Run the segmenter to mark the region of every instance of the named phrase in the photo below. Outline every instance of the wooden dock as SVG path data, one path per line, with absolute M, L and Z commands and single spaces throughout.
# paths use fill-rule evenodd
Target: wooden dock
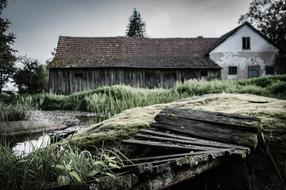
M 135 151 L 132 158 L 128 161 L 125 167 L 115 171 L 116 178 L 105 177 L 96 182 L 86 185 L 86 190 L 92 186 L 99 190 L 116 189 L 164 189 L 194 177 L 219 165 L 224 164 L 234 159 L 244 159 L 257 144 L 257 138 L 260 128 L 260 120 L 253 117 L 197 110 L 187 110 L 176 107 L 164 109 L 155 117 L 155 121 L 150 128 L 140 130 L 134 137 L 122 141 L 123 145 Z

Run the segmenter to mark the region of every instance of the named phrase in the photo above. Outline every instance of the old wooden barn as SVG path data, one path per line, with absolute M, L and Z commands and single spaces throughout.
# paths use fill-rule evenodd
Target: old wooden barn
M 57 93 L 69 93 L 91 89 L 106 85 L 124 84 L 136 87 L 142 87 L 153 88 L 157 87 L 168 88 L 172 86 L 177 82 L 182 82 L 186 80 L 197 78 L 205 78 L 207 79 L 220 78 L 220 67 L 208 57 L 204 56 L 208 49 L 216 42 L 217 38 L 139 38 L 117 37 L 72 37 L 60 36 L 55 57 L 48 66 L 49 70 L 49 91 Z

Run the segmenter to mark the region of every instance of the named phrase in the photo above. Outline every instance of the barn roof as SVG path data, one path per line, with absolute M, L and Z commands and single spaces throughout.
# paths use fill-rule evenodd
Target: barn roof
M 219 69 L 220 67 L 210 59 L 204 55 L 208 50 L 217 40 L 217 38 L 204 38 L 200 37 L 196 38 L 140 38 L 118 37 L 74 37 L 60 36 L 55 57 L 49 65 L 49 68 L 86 68 L 109 67 L 143 68 L 210 68 Z

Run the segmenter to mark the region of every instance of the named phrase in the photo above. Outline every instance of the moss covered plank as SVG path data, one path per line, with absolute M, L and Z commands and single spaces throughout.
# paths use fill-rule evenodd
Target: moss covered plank
M 159 113 L 155 118 L 156 122 L 152 124 L 152 126 L 161 129 L 169 130 L 175 132 L 183 133 L 189 135 L 193 137 L 198 137 L 220 142 L 233 144 L 255 148 L 258 142 L 257 137 L 258 131 L 258 127 L 260 124 L 259 120 L 255 118 L 221 113 L 197 110 L 182 110 L 175 108 L 168 108 Z

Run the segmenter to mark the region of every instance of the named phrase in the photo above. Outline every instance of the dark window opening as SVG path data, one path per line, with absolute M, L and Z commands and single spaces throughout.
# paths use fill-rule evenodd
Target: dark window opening
M 231 75 L 236 75 L 237 73 L 237 67 L 235 66 L 232 66 L 228 67 L 228 74 Z
M 266 75 L 273 75 L 274 74 L 274 70 L 273 66 L 266 66 Z
M 83 72 L 77 72 L 73 75 L 77 78 L 83 78 L 84 75 Z
M 242 49 L 245 50 L 250 50 L 250 37 L 243 37 L 242 40 Z
M 201 73 L 201 77 L 205 77 L 208 76 L 208 71 L 202 70 Z
M 258 65 L 254 65 L 252 66 L 248 66 L 248 78 L 253 78 L 261 76 L 260 75 L 260 66 Z

